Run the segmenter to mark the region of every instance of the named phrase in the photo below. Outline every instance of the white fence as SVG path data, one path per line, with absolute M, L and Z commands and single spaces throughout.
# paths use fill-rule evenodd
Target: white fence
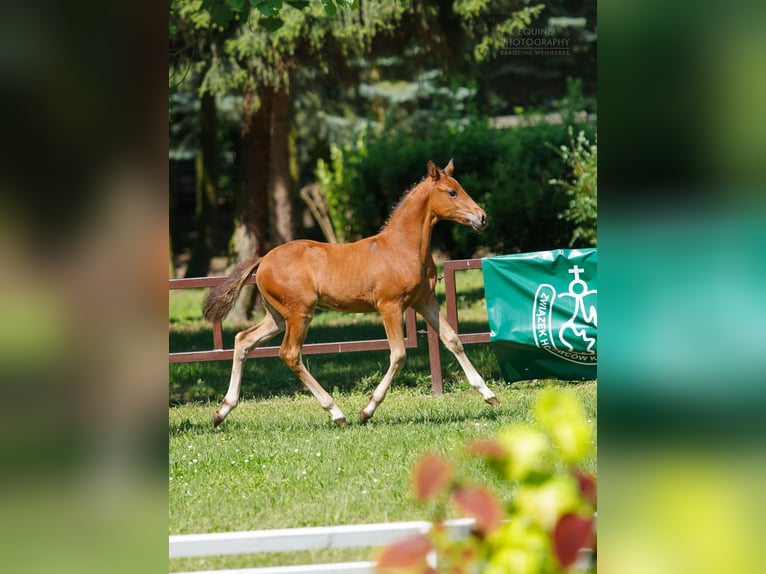
M 426 521 L 297 528 L 239 532 L 181 535 L 170 536 L 169 547 L 170 558 L 277 552 L 342 548 L 384 546 L 410 535 L 428 532 L 433 525 Z M 203 574 L 303 574 L 316 573 L 371 574 L 376 562 L 364 561 L 317 565 L 286 566 L 207 571 Z M 446 522 L 448 530 L 455 538 L 467 537 L 475 523 L 474 519 L 454 519 Z
M 297 528 L 254 531 L 202 534 L 172 535 L 169 539 L 169 558 L 174 558 L 312 550 L 340 548 L 384 546 L 410 535 L 429 532 L 432 522 L 422 521 L 408 522 Z M 250 568 L 196 572 L 184 572 L 175 574 L 308 574 L 312 573 L 327 574 L 372 574 L 376 562 L 362 561 L 328 564 Z M 473 518 L 447 520 L 445 524 L 451 537 L 458 539 L 467 537 L 476 522 Z M 590 551 L 583 550 L 580 554 L 579 568 L 586 568 L 590 560 Z

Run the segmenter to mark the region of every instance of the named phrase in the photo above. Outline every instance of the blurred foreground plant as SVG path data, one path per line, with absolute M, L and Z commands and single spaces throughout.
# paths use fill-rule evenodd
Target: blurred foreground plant
M 418 462 L 413 473 L 413 486 L 416 498 L 431 507 L 436 518 L 429 534 L 412 536 L 386 548 L 378 560 L 377 571 L 381 573 L 404 572 L 429 572 L 509 574 L 548 574 L 568 572 L 576 565 L 579 551 L 590 547 L 594 549 L 591 571 L 595 571 L 595 541 L 596 479 L 580 467 L 594 449 L 592 425 L 587 421 L 583 407 L 574 396 L 561 390 L 549 389 L 541 393 L 534 407 L 536 424 L 518 424 L 507 428 L 493 440 L 478 441 L 466 446 L 467 454 L 484 458 L 492 470 L 514 485 L 512 499 L 504 503 L 496 494 L 484 487 L 459 478 L 452 463 L 435 454 L 426 454 Z M 450 504 L 477 522 L 469 538 L 461 540 L 451 539 L 444 524 L 444 511 Z

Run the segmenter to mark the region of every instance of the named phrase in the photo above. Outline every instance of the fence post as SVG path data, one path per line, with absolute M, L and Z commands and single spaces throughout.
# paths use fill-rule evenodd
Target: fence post
M 443 267 L 445 287 L 446 311 L 447 321 L 464 343 L 488 342 L 489 338 L 488 333 L 459 335 L 455 272 L 460 269 L 482 269 L 482 259 L 453 260 L 445 261 Z M 440 357 L 439 337 L 437 332 L 428 324 L 428 342 L 429 358 L 432 381 L 432 393 L 437 394 L 443 394 L 443 375 Z
M 428 324 L 427 335 L 430 367 L 432 380 L 432 393 L 438 395 L 443 394 L 443 385 L 439 343 L 440 343 L 438 333 Z

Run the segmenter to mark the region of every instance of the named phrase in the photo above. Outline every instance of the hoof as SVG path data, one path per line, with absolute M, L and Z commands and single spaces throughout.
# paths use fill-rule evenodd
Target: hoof
M 341 427 L 345 427 L 347 423 L 345 417 L 341 417 L 341 418 L 332 420 L 336 426 Z
M 492 397 L 490 398 L 485 400 L 486 403 L 492 405 L 498 405 L 500 404 L 497 398 L 496 397 Z
M 223 422 L 224 418 L 217 411 L 214 415 L 213 420 L 213 424 L 214 428 L 216 428 Z
M 364 409 L 361 409 L 359 414 L 361 423 L 366 424 L 372 417 L 373 416 L 367 414 Z

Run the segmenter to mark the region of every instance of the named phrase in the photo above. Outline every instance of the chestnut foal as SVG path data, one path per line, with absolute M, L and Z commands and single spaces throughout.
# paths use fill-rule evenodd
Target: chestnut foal
M 404 196 L 381 231 L 376 235 L 349 244 L 331 244 L 299 239 L 279 246 L 262 257 L 253 257 L 239 264 L 225 281 L 210 290 L 203 304 L 204 317 L 211 321 L 221 320 L 228 314 L 245 282 L 257 269 L 256 284 L 263 298 L 266 315 L 258 324 L 237 334 L 229 388 L 214 418 L 214 426 L 218 426 L 238 403 L 244 363 L 251 350 L 285 331 L 278 355 L 312 393 L 338 426 L 344 426 L 347 420 L 331 396 L 313 377 L 303 363 L 301 351 L 315 307 L 354 313 L 378 311 L 382 316 L 390 349 L 390 367 L 359 415 L 363 423 L 369 420 L 384 399 L 391 383 L 405 361 L 402 316 L 407 307 L 412 307 L 438 332 L 442 342 L 456 357 L 471 385 L 490 404 L 498 404 L 497 399 L 468 359 L 461 343 L 441 312 L 434 294 L 437 272 L 430 250 L 432 227 L 444 218 L 481 231 L 487 226 L 487 213 L 478 206 L 453 177 L 453 163 L 451 159 L 443 171 L 429 160 L 427 167 L 427 176 Z

